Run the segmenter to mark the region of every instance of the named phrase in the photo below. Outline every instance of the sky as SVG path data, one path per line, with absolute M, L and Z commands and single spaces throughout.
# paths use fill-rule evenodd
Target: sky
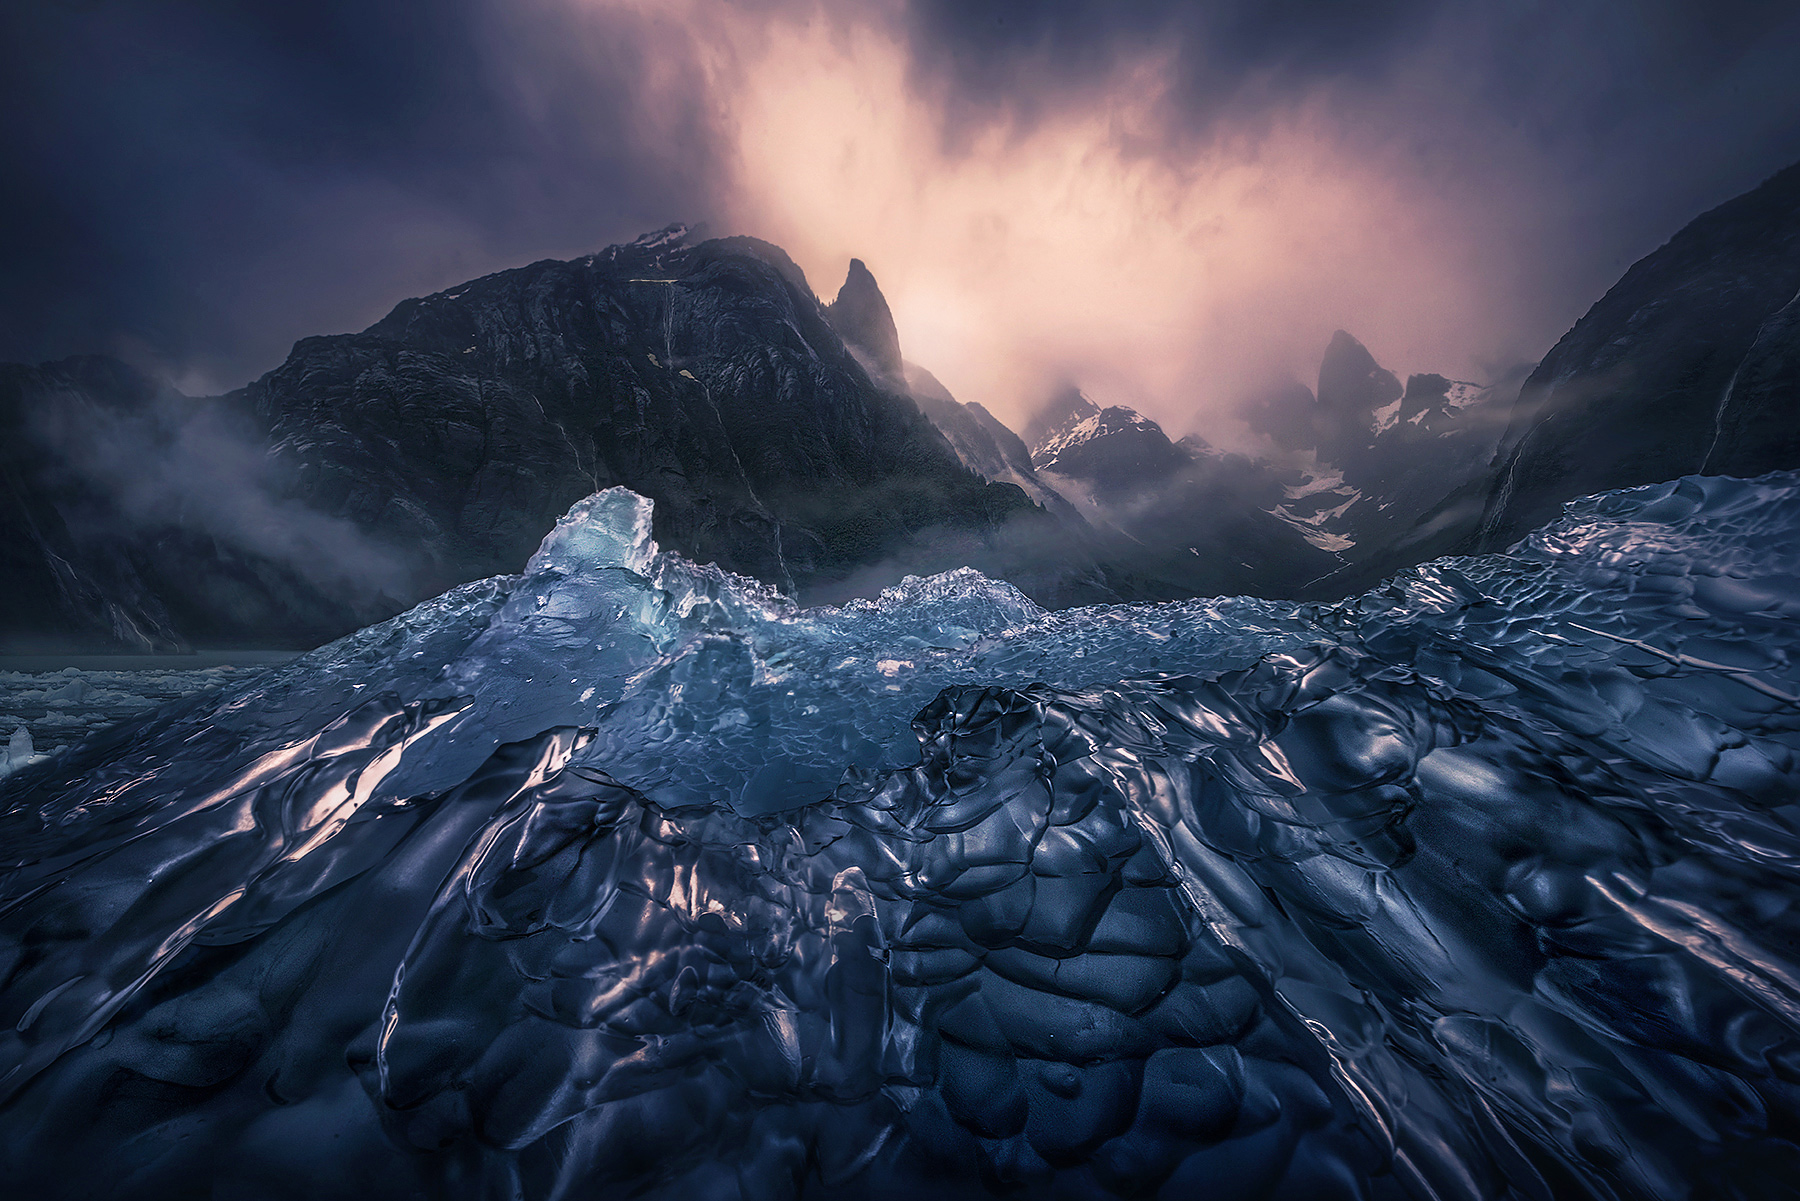
M 1333 329 L 1348 329 L 1387 367 L 1488 382 L 1535 361 L 1628 267 L 1694 217 L 1800 157 L 1800 5 L 1773 3 L 1221 0 L 1217 3 L 946 0 L 308 0 L 45 0 L 0 10 L 0 264 L 0 361 L 113 352 L 195 394 L 233 388 L 276 366 L 298 337 L 364 328 L 400 300 L 543 257 L 572 258 L 677 221 L 781 244 L 829 300 L 853 255 L 868 263 L 892 303 L 906 356 L 1016 425 L 1061 383 L 1226 442 L 1237 403 L 1282 380 L 1310 381 Z

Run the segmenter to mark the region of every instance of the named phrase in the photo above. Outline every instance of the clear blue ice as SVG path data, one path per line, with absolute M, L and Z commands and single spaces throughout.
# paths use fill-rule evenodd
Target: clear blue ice
M 1692 479 L 1585 499 L 1508 554 L 1431 562 L 1337 606 L 1232 598 L 1044 613 L 1015 589 L 966 570 L 907 582 L 872 601 L 804 611 L 763 585 L 657 551 L 648 501 L 617 488 L 577 504 L 519 576 L 475 582 L 276 669 L 105 732 L 0 781 L 0 1163 L 43 1195 L 212 1197 L 959 1196 L 1554 1198 L 1768 1197 L 1800 1189 L 1800 931 L 1795 751 L 1800 737 L 1800 476 Z

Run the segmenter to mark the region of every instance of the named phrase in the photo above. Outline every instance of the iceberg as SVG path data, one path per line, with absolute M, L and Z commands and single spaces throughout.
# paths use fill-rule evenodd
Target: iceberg
M 5 747 L 0 749 L 0 778 L 36 761 L 40 758 L 29 730 L 24 724 L 18 724 L 12 732 Z
M 805 610 L 761 584 L 657 550 L 648 501 L 617 488 L 578 503 L 520 574 L 472 583 L 285 665 L 97 734 L 0 782 L 0 1163 L 21 1188 L 42 1196 L 223 1197 L 950 1197 L 1635 1198 L 1787 1196 L 1800 1178 L 1800 867 L 1795 752 L 1800 743 L 1800 475 L 1691 479 L 1586 498 L 1504 555 L 1434 561 L 1336 606 L 1230 598 L 1045 613 L 1011 586 L 967 570 L 907 581 L 874 600 Z

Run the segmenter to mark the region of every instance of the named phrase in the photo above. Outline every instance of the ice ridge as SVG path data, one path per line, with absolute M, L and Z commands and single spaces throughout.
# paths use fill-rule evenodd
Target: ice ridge
M 966 571 L 908 581 L 873 601 L 806 610 L 760 585 L 656 550 L 649 502 L 617 489 L 578 504 L 519 575 L 469 585 L 253 680 L 100 735 L 0 782 L 0 1163 L 41 1195 L 562 1197 L 575 1194 L 740 1197 L 967 1195 L 1358 1198 L 1761 1197 L 1791 1195 L 1800 1176 L 1800 840 L 1796 836 L 1800 476 L 1696 479 L 1587 498 L 1506 554 L 1425 564 L 1341 606 L 1228 599 L 1044 613 L 1011 587 Z

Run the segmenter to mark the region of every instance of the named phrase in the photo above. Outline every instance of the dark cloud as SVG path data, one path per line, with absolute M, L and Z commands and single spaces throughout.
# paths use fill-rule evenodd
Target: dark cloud
M 1799 15 L 1787 0 L 1733 0 L 1700 6 L 1683 0 L 1579 0 L 1469 4 L 1438 0 L 1147 0 L 1129 5 L 1087 0 L 914 0 L 906 8 L 912 44 L 920 67 L 948 75 L 963 102 L 1012 106 L 1031 103 L 1033 92 L 1108 83 L 1117 64 L 1151 51 L 1172 56 L 1177 86 L 1170 99 L 1184 117 L 1201 121 L 1237 104 L 1266 106 L 1318 86 L 1352 84 L 1379 87 L 1394 82 L 1394 71 L 1419 52 L 1453 55 L 1461 82 L 1516 119 L 1551 118 L 1554 124 L 1596 128 L 1742 69 L 1757 48 L 1774 44 L 1791 53 Z M 1760 66 L 1761 73 L 1792 75 L 1774 58 Z M 1589 107 L 1566 107 L 1578 97 Z
M 1800 7 L 1787 0 L 1738 0 L 1702 5 L 1680 0 L 1531 0 L 1471 5 L 1438 0 L 1338 3 L 1313 0 L 1148 0 L 1127 6 L 1096 0 L 911 0 L 907 25 L 919 86 L 943 92 L 947 145 L 961 145 L 970 131 L 998 121 L 1026 131 L 1060 113 L 1145 84 L 1139 63 L 1157 63 L 1156 121 L 1120 133 L 1119 140 L 1142 154 L 1179 158 L 1220 139 L 1260 137 L 1271 122 L 1309 102 L 1328 116 L 1339 144 L 1405 179 L 1407 188 L 1467 205 L 1471 229 L 1510 240 L 1515 266 L 1485 266 L 1469 286 L 1512 297 L 1516 314 L 1495 313 L 1495 329 L 1470 332 L 1469 352 L 1478 359 L 1535 358 L 1634 262 L 1699 213 L 1747 190 L 1800 155 Z
M 10 181 L 0 198 L 0 250 L 8 267 L 0 287 L 0 359 L 32 359 L 87 350 L 122 350 L 232 385 L 276 363 L 296 337 L 366 325 L 400 297 L 548 253 L 573 255 L 666 222 L 707 192 L 704 154 L 667 159 L 641 146 L 633 109 L 641 62 L 567 35 L 568 15 L 557 5 L 330 0 L 300 4 L 186 0 L 7 6 L 0 42 L 0 100 L 9 116 L 0 137 Z
M 275 364 L 296 337 L 367 325 L 398 299 L 537 257 L 572 256 L 674 220 L 727 219 L 780 203 L 744 201 L 739 111 L 748 99 L 733 62 L 755 48 L 704 42 L 708 26 L 745 43 L 754 25 L 877 28 L 904 54 L 914 93 L 933 104 L 949 156 L 974 150 L 997 123 L 1018 136 L 1139 88 L 1151 95 L 1115 137 L 1126 151 L 1190 170 L 1197 149 L 1216 139 L 1250 140 L 1305 104 L 1323 112 L 1344 153 L 1471 214 L 1472 239 L 1506 240 L 1512 267 L 1483 260 L 1471 285 L 1509 297 L 1490 331 L 1470 331 L 1470 356 L 1535 356 L 1625 268 L 1689 219 L 1800 156 L 1800 11 L 1791 2 L 1706 4 L 1612 0 L 1467 5 L 1437 0 L 1175 2 L 913 0 L 885 5 L 789 0 L 715 5 L 594 0 L 95 0 L 7 5 L 0 17 L 0 158 L 8 167 L 0 199 L 0 359 L 32 360 L 91 350 L 122 351 L 190 386 L 232 386 Z M 869 254 L 852 231 L 830 254 Z M 872 245 L 892 213 L 869 216 Z
M 1410 138 L 1420 154 L 1480 168 L 1494 128 L 1519 132 L 1539 145 L 1563 176 L 1532 183 L 1578 189 L 1577 207 L 1601 209 L 1620 240 L 1642 254 L 1696 213 L 1748 188 L 1800 156 L 1800 7 L 1787 0 L 1560 0 L 1528 0 L 1470 5 L 1444 0 L 1210 0 L 1150 0 L 1126 6 L 1098 0 L 912 0 L 906 11 L 919 77 L 948 88 L 948 133 L 998 115 L 1027 125 L 1073 94 L 1131 85 L 1121 67 L 1150 55 L 1168 60 L 1159 147 L 1214 136 L 1222 123 L 1251 119 L 1310 95 L 1327 94 L 1344 118 L 1374 139 Z
M 1423 154 L 1480 162 L 1497 127 L 1534 139 L 1573 185 L 1601 175 L 1593 203 L 1607 206 L 1633 236 L 1668 225 L 1663 208 L 1696 215 L 1696 205 L 1721 202 L 1800 157 L 1800 8 L 1788 0 L 1729 0 L 1710 5 L 1681 0 L 1527 0 L 1471 5 L 1445 0 L 1367 0 L 1361 4 L 1314 0 L 1152 0 L 1125 6 L 1098 0 L 910 0 L 907 19 L 917 76 L 947 89 L 950 131 L 998 116 L 1028 124 L 1061 103 L 1084 103 L 1087 90 L 1130 87 L 1129 64 L 1147 58 L 1167 59 L 1160 146 L 1214 136 L 1222 122 L 1243 121 L 1321 93 L 1371 139 L 1413 138 Z
M 1146 54 L 1167 54 L 1174 58 L 1172 103 L 1182 117 L 1204 120 L 1232 108 L 1328 80 L 1376 77 L 1431 32 L 1442 0 L 1367 0 L 1361 3 L 1319 3 L 1314 0 L 1232 0 L 1222 3 L 1158 0 L 1124 6 L 1096 0 L 1051 0 L 1039 4 L 996 0 L 915 0 L 908 13 L 912 41 L 920 68 L 949 75 L 959 100 L 970 105 L 1017 108 L 1029 115 L 1044 91 L 1107 85 L 1121 64 Z

